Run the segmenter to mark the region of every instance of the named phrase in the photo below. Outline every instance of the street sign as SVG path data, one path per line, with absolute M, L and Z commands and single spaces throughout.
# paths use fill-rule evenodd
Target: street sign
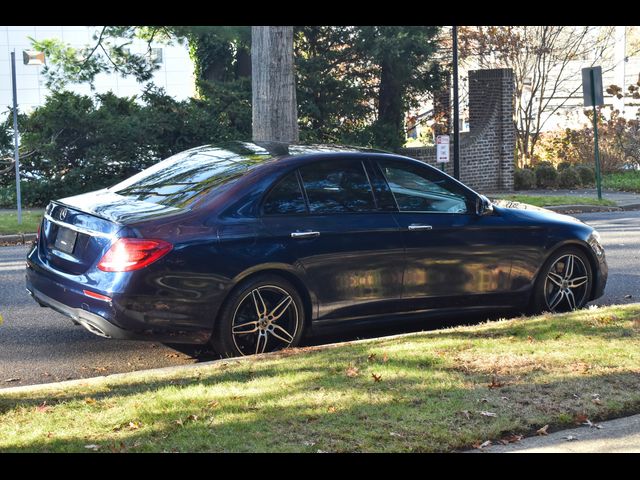
M 587 106 L 604 105 L 602 78 L 602 68 L 598 65 L 597 67 L 585 68 L 582 69 L 582 80 L 584 105 Z
M 449 135 L 438 135 L 436 138 L 436 157 L 437 163 L 449 163 Z
M 585 106 L 590 106 L 594 109 L 592 117 L 594 133 L 594 148 L 595 170 L 598 200 L 602 200 L 601 185 L 601 174 L 599 153 L 598 140 L 598 115 L 597 106 L 604 105 L 602 85 L 602 70 L 600 66 L 597 67 L 587 68 L 582 68 L 583 90 L 583 94 Z

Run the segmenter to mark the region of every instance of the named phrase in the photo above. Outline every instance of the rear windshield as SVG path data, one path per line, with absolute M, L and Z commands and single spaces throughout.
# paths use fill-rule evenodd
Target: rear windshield
M 273 157 L 272 153 L 254 144 L 246 143 L 239 143 L 229 147 L 200 147 L 177 154 L 150 167 L 109 189 L 111 191 L 131 199 L 180 208 L 185 206 L 211 191 L 230 184 L 245 173 L 250 167 Z

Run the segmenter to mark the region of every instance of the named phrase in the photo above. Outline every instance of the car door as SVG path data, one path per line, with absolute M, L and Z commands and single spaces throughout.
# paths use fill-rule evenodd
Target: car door
M 406 261 L 403 278 L 403 291 L 404 307 L 412 310 L 480 305 L 509 304 L 510 276 L 512 257 L 518 246 L 518 241 L 502 217 L 494 215 L 478 215 L 475 211 L 476 195 L 448 176 L 429 166 L 401 159 L 381 159 L 376 162 L 377 167 L 376 174 L 382 176 L 397 205 L 396 219 L 403 233 Z
M 360 159 L 340 158 L 311 162 L 286 175 L 266 196 L 262 208 L 262 221 L 266 230 L 275 242 L 286 246 L 293 254 L 297 263 L 304 269 L 306 282 L 317 302 L 317 319 L 328 324 L 334 321 L 387 313 L 397 309 L 401 294 L 404 263 L 403 238 L 393 214 L 378 207 L 364 164 Z

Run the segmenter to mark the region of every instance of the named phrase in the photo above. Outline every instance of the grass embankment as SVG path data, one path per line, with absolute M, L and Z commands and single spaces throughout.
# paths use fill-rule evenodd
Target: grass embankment
M 43 214 L 43 210 L 22 210 L 22 223 L 18 224 L 16 211 L 4 212 L 0 212 L 0 235 L 10 234 L 31 233 L 35 233 L 42 218 Z
M 279 452 L 356 451 L 449 451 L 516 434 L 530 434 L 549 424 L 548 432 L 587 419 L 595 421 L 640 411 L 640 303 L 575 312 L 499 321 L 326 348 L 311 347 L 270 356 L 226 362 L 168 373 L 137 372 L 118 379 L 102 379 L 84 386 L 46 388 L 20 393 L 0 392 L 0 451 L 275 451 Z
M 510 201 L 519 202 L 541 207 L 565 205 L 591 205 L 612 206 L 616 206 L 616 202 L 606 199 L 598 200 L 597 198 L 585 197 L 563 196 L 544 196 L 522 195 L 506 195 L 499 198 Z
M 627 171 L 621 172 L 604 174 L 602 178 L 603 187 L 609 189 L 613 189 L 640 193 L 640 171 Z

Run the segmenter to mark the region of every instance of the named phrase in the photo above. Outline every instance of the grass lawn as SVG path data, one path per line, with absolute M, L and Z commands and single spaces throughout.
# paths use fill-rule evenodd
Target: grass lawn
M 4 212 L 0 212 L 0 235 L 8 234 L 27 233 L 35 233 L 42 218 L 43 214 L 43 210 L 22 210 L 22 224 L 19 225 L 17 221 L 17 211 Z
M 330 452 L 434 452 L 468 448 L 488 440 L 499 441 L 515 434 L 531 434 L 549 424 L 548 430 L 640 412 L 640 304 L 583 310 L 567 314 L 514 319 L 347 344 L 334 348 L 310 347 L 267 356 L 186 368 L 176 372 L 140 372 L 113 379 L 105 378 L 62 388 L 41 387 L 25 392 L 0 392 L 0 452 L 30 451 L 65 452 L 99 451 Z
M 506 195 L 499 197 L 501 199 L 519 202 L 541 207 L 563 205 L 591 205 L 616 206 L 616 202 L 606 199 L 598 200 L 597 198 L 587 197 L 559 196 L 544 196 L 522 195 Z
M 625 172 L 621 172 L 604 174 L 602 178 L 603 188 L 614 189 L 625 191 L 636 192 L 640 193 L 640 171 L 627 171 Z

